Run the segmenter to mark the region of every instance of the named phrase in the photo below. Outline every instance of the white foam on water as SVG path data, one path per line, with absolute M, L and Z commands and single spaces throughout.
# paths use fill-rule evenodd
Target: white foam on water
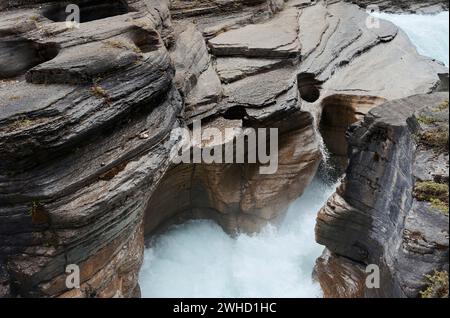
M 406 33 L 421 55 L 427 56 L 442 62 L 447 66 L 449 65 L 449 11 L 433 15 L 409 14 L 398 14 L 376 13 L 372 13 L 373 16 L 390 21 L 402 29 Z
M 317 212 L 336 188 L 315 179 L 302 196 L 292 204 L 282 224 L 277 228 L 268 225 L 261 233 L 251 236 L 242 234 L 233 239 L 212 221 L 191 221 L 185 224 L 172 227 L 169 231 L 157 238 L 153 246 L 146 250 L 144 261 L 139 280 L 143 297 L 294 297 L 321 297 L 322 293 L 319 285 L 312 280 L 312 272 L 315 261 L 324 248 L 314 241 L 314 229 Z
M 164 234 L 158 237 L 151 248 L 146 249 L 144 260 L 139 280 L 143 297 L 322 297 L 319 285 L 313 281 L 311 276 L 315 260 L 324 249 L 314 241 L 314 230 L 316 214 L 328 198 L 335 190 L 335 186 L 329 186 L 316 179 L 299 199 L 292 204 L 284 221 L 279 228 L 267 227 L 261 233 L 251 236 L 242 234 L 235 238 L 231 238 L 217 225 L 211 221 L 192 221 L 171 228 Z M 420 54 L 437 59 L 448 65 L 449 59 L 449 13 L 445 12 L 437 15 L 420 15 L 374 14 L 380 18 L 389 20 L 404 30 L 416 46 Z

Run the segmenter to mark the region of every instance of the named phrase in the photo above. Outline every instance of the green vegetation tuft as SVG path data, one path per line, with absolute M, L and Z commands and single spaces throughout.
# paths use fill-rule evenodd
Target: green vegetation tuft
M 419 115 L 417 119 L 420 124 L 426 125 L 430 125 L 435 123 L 439 121 L 439 120 L 431 116 L 423 115 Z
M 439 127 L 422 133 L 419 136 L 419 142 L 424 145 L 428 146 L 436 150 L 448 150 L 449 142 L 449 132 L 448 128 Z
M 18 119 L 15 121 L 10 125 L 10 129 L 15 130 L 25 129 L 28 128 L 33 125 L 33 121 L 29 119 L 25 118 L 21 118 L 23 119 Z
M 449 147 L 448 145 L 449 141 L 449 129 L 447 117 L 445 114 L 433 114 L 433 112 L 440 112 L 448 108 L 448 101 L 442 103 L 431 109 L 432 111 L 425 114 L 423 113 L 418 116 L 417 120 L 421 126 L 421 131 L 414 136 L 417 143 L 434 150 L 438 152 L 448 151 Z
M 39 16 L 37 15 L 31 15 L 33 16 L 29 16 L 29 20 L 36 22 L 39 21 Z
M 422 182 L 417 182 L 415 188 L 416 196 L 419 200 L 424 201 L 430 201 L 431 198 L 439 198 L 448 197 L 449 193 L 448 185 L 439 183 L 432 181 L 424 181 Z
M 104 98 L 108 98 L 108 95 L 106 91 L 99 85 L 93 85 L 95 86 L 91 87 L 91 91 L 93 95 Z
M 433 208 L 438 210 L 443 214 L 448 216 L 449 214 L 449 208 L 448 203 L 446 203 L 442 201 L 439 199 L 434 199 L 434 198 L 430 200 L 431 205 Z
M 104 42 L 105 45 L 110 47 L 120 49 L 124 49 L 131 50 L 137 54 L 141 54 L 142 52 L 140 48 L 135 45 L 134 44 L 119 40 L 108 40 Z
M 419 201 L 423 201 L 430 202 L 432 207 L 436 209 L 445 215 L 449 215 L 449 189 L 447 184 L 443 184 L 432 181 L 425 181 L 423 182 L 417 182 L 414 189 L 414 195 Z
M 448 298 L 449 292 L 449 281 L 448 272 L 444 271 L 434 271 L 433 275 L 426 275 L 427 283 L 427 288 L 423 291 L 420 292 L 421 298 Z

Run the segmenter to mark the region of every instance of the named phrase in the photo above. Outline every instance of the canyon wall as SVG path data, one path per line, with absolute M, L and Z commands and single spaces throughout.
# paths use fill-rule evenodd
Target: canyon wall
M 380 10 L 384 12 L 397 13 L 407 13 L 430 14 L 440 12 L 444 10 L 448 11 L 449 7 L 449 2 L 441 0 L 425 0 L 427 1 L 419 0 L 351 0 L 347 1 L 357 4 L 365 9 L 369 6 L 377 6 Z
M 328 248 L 322 257 L 317 260 L 315 273 L 323 288 L 326 297 L 418 297 L 429 287 L 426 275 L 433 275 L 437 272 L 448 272 L 449 255 L 448 180 L 448 92 L 419 95 L 388 102 L 371 110 L 361 122 L 352 126 L 348 133 L 349 153 L 349 165 L 343 182 L 319 213 L 316 228 L 316 240 Z M 369 288 L 366 284 L 366 267 L 369 263 L 380 267 L 381 280 L 379 288 Z
M 314 175 L 322 156 L 322 139 L 318 130 L 339 131 L 340 136 L 329 135 L 325 143 L 341 140 L 346 126 L 361 117 L 371 108 L 387 100 L 435 91 L 448 69 L 433 60 L 420 56 L 405 35 L 389 22 L 382 22 L 378 29 L 368 29 L 366 13 L 357 6 L 334 1 L 264 0 L 197 1 L 91 0 L 74 1 L 81 9 L 81 27 L 66 23 L 65 1 L 7 1 L 0 13 L 0 219 L 0 297 L 139 297 L 138 275 L 143 256 L 144 236 L 153 234 L 170 224 L 189 218 L 212 218 L 230 232 L 254 232 L 266 223 L 278 220 L 290 202 L 301 194 Z M 175 164 L 169 155 L 176 143 L 170 136 L 175 128 L 191 128 L 197 119 L 215 128 L 233 127 L 238 129 L 237 140 L 246 128 L 279 128 L 279 169 L 273 175 L 261 175 L 257 164 L 208 165 L 203 163 Z M 68 290 L 66 286 L 66 265 L 77 264 L 81 271 L 81 289 Z M 344 108 L 339 113 L 344 123 L 334 117 L 333 108 Z M 321 122 L 322 108 L 327 110 Z

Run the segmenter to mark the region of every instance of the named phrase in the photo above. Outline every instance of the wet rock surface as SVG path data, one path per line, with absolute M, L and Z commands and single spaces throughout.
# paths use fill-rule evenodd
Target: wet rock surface
M 112 1 L 92 0 L 74 1 L 80 6 L 82 18 L 80 28 L 65 24 L 64 3 L 53 1 L 16 0 L 7 2 L 0 14 L 0 265 L 0 296 L 42 297 L 133 297 L 139 295 L 137 277 L 142 260 L 144 238 L 171 224 L 190 218 L 212 218 L 229 231 L 255 232 L 268 223 L 279 219 L 291 201 L 300 195 L 313 178 L 322 156 L 320 127 L 339 130 L 343 135 L 347 126 L 384 101 L 437 90 L 447 69 L 442 65 L 419 55 L 404 34 L 390 23 L 383 23 L 380 29 L 368 30 L 365 24 L 367 14 L 357 6 L 333 1 L 230 0 L 226 1 Z M 169 156 L 175 142 L 169 138 L 173 129 L 181 127 L 192 129 L 193 122 L 200 119 L 214 127 L 257 128 L 279 128 L 279 169 L 272 175 L 259 174 L 259 164 L 208 165 L 204 164 L 175 164 Z M 65 267 L 77 263 L 81 270 L 81 290 L 67 290 Z M 346 123 L 338 126 L 332 110 L 321 124 L 322 109 L 344 108 Z M 395 76 L 386 76 L 385 70 L 391 70 Z

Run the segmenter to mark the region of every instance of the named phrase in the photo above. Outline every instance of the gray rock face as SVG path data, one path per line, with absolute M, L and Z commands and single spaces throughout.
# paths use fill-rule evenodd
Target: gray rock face
M 448 70 L 441 65 L 418 55 L 409 40 L 392 24 L 386 23 L 378 30 L 367 30 L 364 23 L 367 14 L 356 6 L 344 3 L 270 0 L 158 1 L 132 0 L 80 0 L 81 28 L 65 24 L 65 4 L 57 1 L 15 0 L 7 2 L 0 14 L 0 289 L 0 296 L 89 297 L 133 297 L 139 295 L 137 277 L 143 256 L 144 237 L 185 218 L 212 218 L 229 231 L 255 232 L 266 224 L 280 219 L 290 202 L 301 194 L 315 174 L 322 155 L 319 128 L 329 122 L 343 133 L 346 127 L 381 102 L 413 93 L 428 93 L 437 89 Z M 199 119 L 217 128 L 279 128 L 279 168 L 274 175 L 260 175 L 258 164 L 209 165 L 205 164 L 176 165 L 169 155 L 175 142 L 169 138 L 173 128 L 188 127 Z M 68 290 L 65 285 L 67 264 L 79 264 L 81 271 L 82 289 Z M 345 118 L 352 118 L 343 123 L 334 116 L 333 106 Z M 385 69 L 393 70 L 395 77 L 386 76 Z M 350 269 L 345 260 L 338 264 Z
M 208 41 L 212 53 L 217 56 L 265 57 L 280 58 L 294 57 L 300 53 L 300 44 L 298 40 L 298 10 L 291 8 L 285 10 L 269 21 L 259 24 L 248 25 L 238 29 L 222 33 Z
M 316 239 L 335 255 L 330 258 L 346 258 L 347 262 L 355 264 L 353 270 L 357 271 L 362 265 L 375 264 L 381 268 L 381 289 L 370 289 L 355 281 L 339 281 L 341 288 L 329 291 L 328 296 L 337 297 L 348 296 L 344 291 L 349 289 L 345 285 L 359 284 L 363 288 L 354 295 L 386 297 L 416 297 L 424 290 L 426 282 L 425 275 L 431 274 L 435 271 L 448 271 L 448 255 L 449 234 L 448 203 L 446 215 L 437 208 L 435 204 L 424 201 L 417 193 L 418 185 L 422 182 L 445 183 L 441 187 L 447 188 L 446 196 L 448 201 L 448 188 L 446 183 L 448 179 L 448 149 L 432 147 L 421 141 L 434 128 L 423 124 L 422 112 L 432 112 L 436 117 L 441 113 L 448 127 L 448 93 L 437 93 L 429 95 L 418 95 L 386 103 L 371 110 L 360 123 L 351 127 L 348 136 L 350 161 L 344 181 L 318 214 L 316 229 Z M 320 282 L 329 284 L 329 277 L 339 277 L 336 267 L 325 265 L 321 260 L 316 269 L 324 279 Z M 417 168 L 426 166 L 428 171 L 424 173 Z M 446 137 L 448 142 L 448 128 Z

